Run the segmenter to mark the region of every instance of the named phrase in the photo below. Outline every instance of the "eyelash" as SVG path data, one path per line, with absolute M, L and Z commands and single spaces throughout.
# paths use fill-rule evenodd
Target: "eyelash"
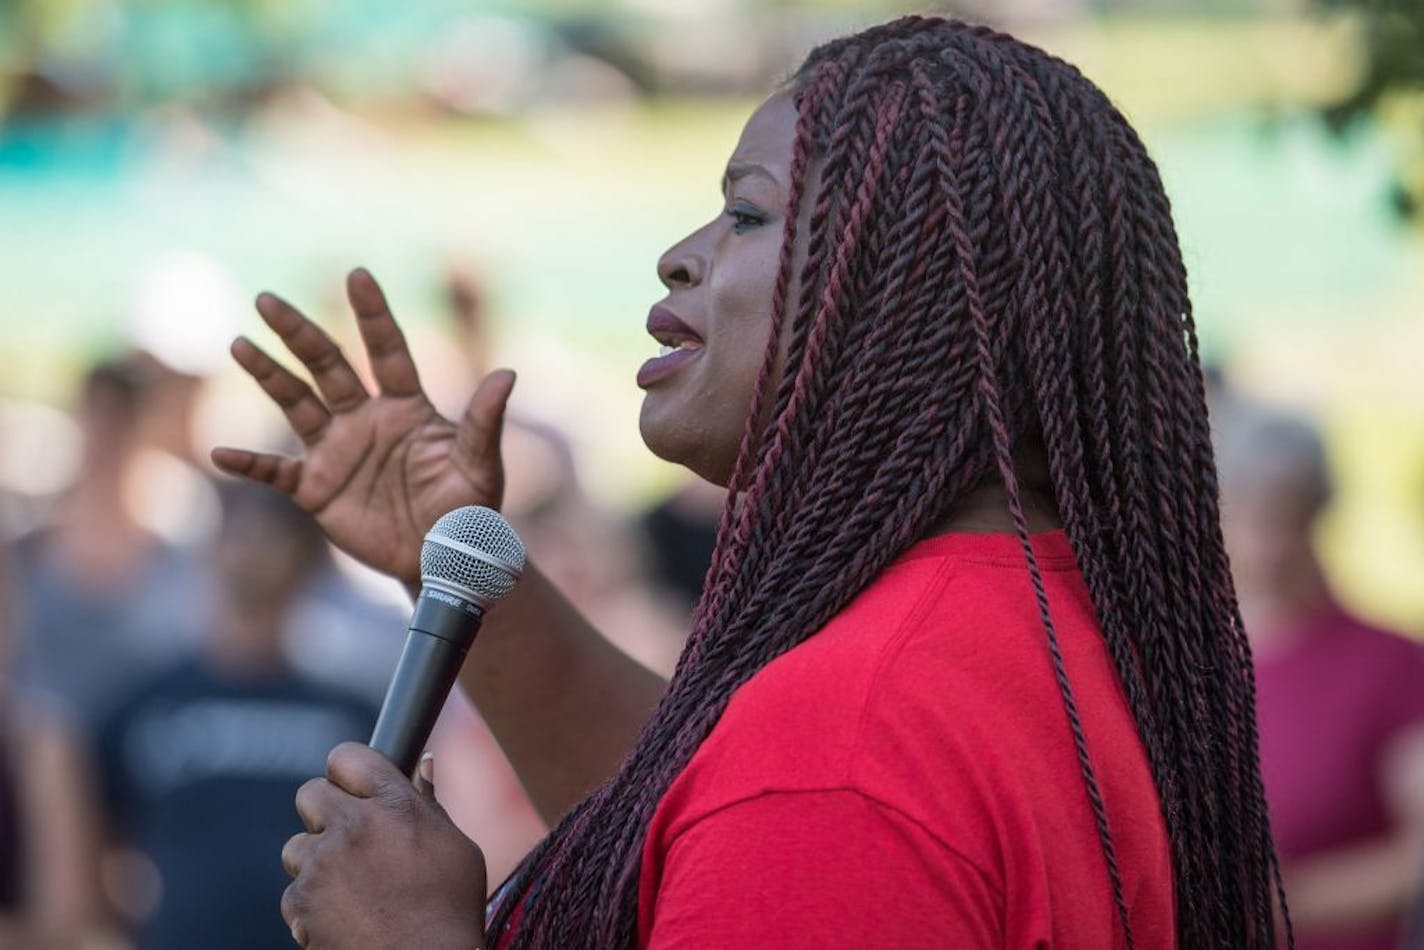
M 733 232 L 740 234 L 766 223 L 766 218 L 762 213 L 739 204 L 728 209 L 725 214 L 733 220 Z

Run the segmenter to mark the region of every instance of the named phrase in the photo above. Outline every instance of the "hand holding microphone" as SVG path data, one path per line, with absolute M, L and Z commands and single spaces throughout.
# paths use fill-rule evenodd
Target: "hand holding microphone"
M 486 611 L 514 587 L 526 563 L 523 544 L 503 517 L 489 508 L 466 506 L 446 513 L 427 533 L 421 551 L 421 589 L 403 648 L 368 748 L 352 742 L 335 748 L 328 759 L 327 777 L 310 781 L 297 794 L 297 809 L 307 831 L 290 838 L 282 852 L 282 864 L 294 880 L 282 896 L 281 911 L 298 945 L 414 946 L 476 948 L 483 946 L 484 859 L 477 846 L 461 833 L 435 799 L 432 781 L 409 781 Z

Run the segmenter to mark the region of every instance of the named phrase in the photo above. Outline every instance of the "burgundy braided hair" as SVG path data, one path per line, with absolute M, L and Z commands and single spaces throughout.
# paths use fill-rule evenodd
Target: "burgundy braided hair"
M 1218 524 L 1217 485 L 1184 267 L 1159 174 L 1133 130 L 1102 93 L 1069 64 L 999 33 L 942 19 L 909 17 L 825 45 L 813 52 L 791 83 L 798 111 L 791 188 L 767 349 L 705 590 L 686 647 L 665 697 L 619 772 L 573 809 L 512 875 L 491 920 L 498 935 L 523 897 L 518 947 L 627 947 L 635 942 L 640 852 L 655 807 L 719 719 L 733 692 L 768 663 L 814 634 L 906 548 L 929 534 L 964 493 L 992 479 L 1003 484 L 1026 561 L 1127 947 L 1134 942 L 1111 830 L 1028 531 L 1015 462 L 1025 443 L 1041 440 L 1059 509 L 1149 759 L 1172 847 L 1180 946 L 1187 948 L 1271 947 L 1286 910 L 1258 775 L 1253 674 Z M 807 260 L 797 275 L 792 254 L 803 200 L 809 201 Z M 813 161 L 819 163 L 820 188 L 812 195 L 804 187 Z M 771 369 L 783 337 L 788 354 L 779 380 Z

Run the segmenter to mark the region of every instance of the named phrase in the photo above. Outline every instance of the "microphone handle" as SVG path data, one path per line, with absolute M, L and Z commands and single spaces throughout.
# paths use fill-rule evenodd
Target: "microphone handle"
M 477 632 L 483 615 L 479 607 L 440 591 L 424 589 L 417 602 L 403 650 L 387 690 L 369 745 L 388 759 L 405 775 L 412 775 Z

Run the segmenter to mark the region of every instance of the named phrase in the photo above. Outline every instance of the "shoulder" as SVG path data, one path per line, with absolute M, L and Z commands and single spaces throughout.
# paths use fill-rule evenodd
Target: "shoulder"
M 925 615 L 944 594 L 954 575 L 954 565 L 937 559 L 894 564 L 814 635 L 765 667 L 735 694 L 727 712 L 735 723 L 769 706 L 802 707 L 815 698 L 835 699 L 832 703 L 815 705 L 817 716 L 835 716 L 863 698 L 884 665 L 891 662 L 920 629 Z
M 1003 535 L 948 535 L 917 544 L 849 603 L 816 634 L 763 669 L 733 699 L 732 707 L 771 702 L 799 702 L 831 692 L 840 701 L 818 707 L 824 715 L 846 707 L 846 700 L 864 701 L 887 676 L 923 680 L 926 674 L 953 676 L 1019 657 L 1021 642 L 1015 633 L 1039 630 L 1041 624 L 1024 555 L 1014 537 Z M 1059 533 L 1035 540 L 1036 554 L 1056 607 L 1075 616 L 1092 610 L 1065 537 Z
M 21 571 L 32 572 L 38 567 L 48 546 L 51 534 L 50 528 L 41 526 L 29 530 L 15 537 L 9 544 L 12 565 Z
M 1014 537 L 950 535 L 924 542 L 895 563 L 811 638 L 765 667 L 733 697 L 724 719 L 729 729 L 752 729 L 774 715 L 778 732 L 812 729 L 819 738 L 831 727 L 851 725 L 860 730 L 873 716 L 909 714 L 925 706 L 950 714 L 1004 695 L 1005 680 L 1043 671 L 1042 624 L 1025 558 Z M 1098 636 L 1095 615 L 1065 537 L 1036 538 L 1036 551 L 1061 635 L 1075 641 Z
M 1337 641 L 1339 646 L 1334 654 L 1334 670 L 1356 682 L 1370 684 L 1366 694 L 1370 720 L 1381 739 L 1386 739 L 1399 730 L 1424 720 L 1424 645 L 1403 635 L 1383 629 L 1355 616 L 1342 612 L 1339 620 L 1342 635 Z
M 1385 629 L 1343 609 L 1337 609 L 1334 621 L 1337 633 L 1335 642 L 1348 654 L 1350 661 L 1358 666 L 1370 668 L 1375 674 L 1394 682 L 1417 680 L 1424 675 L 1424 644 L 1401 634 Z
M 9 720 L 6 735 L 22 753 L 39 745 L 71 742 L 83 729 L 67 705 L 45 692 L 21 686 L 12 689 L 0 708 L 0 715 Z
M 1379 656 L 1400 659 L 1416 659 L 1424 656 L 1424 644 L 1403 634 L 1376 625 L 1352 614 L 1344 614 L 1344 620 L 1357 642 L 1365 645 Z
M 816 634 L 763 668 L 733 695 L 719 723 L 704 742 L 688 771 L 695 780 L 705 769 L 726 795 L 775 789 L 791 791 L 844 783 L 864 708 L 876 691 L 876 683 L 920 628 L 926 609 L 943 594 L 952 567 L 937 561 L 922 561 L 893 565 Z
M 729 803 L 771 791 L 792 792 L 848 787 L 889 801 L 904 790 L 904 762 L 928 762 L 941 777 L 961 759 L 968 768 L 998 732 L 1003 715 L 1013 711 L 1025 676 L 1044 676 L 1040 623 L 1023 556 L 1014 537 L 948 536 L 926 542 L 895 563 L 815 635 L 765 667 L 734 694 L 722 718 L 664 799 L 664 813 L 689 823 Z M 1092 627 L 1091 610 L 1065 540 L 1039 553 L 1054 595 L 1068 616 L 1087 618 L 1069 628 Z

